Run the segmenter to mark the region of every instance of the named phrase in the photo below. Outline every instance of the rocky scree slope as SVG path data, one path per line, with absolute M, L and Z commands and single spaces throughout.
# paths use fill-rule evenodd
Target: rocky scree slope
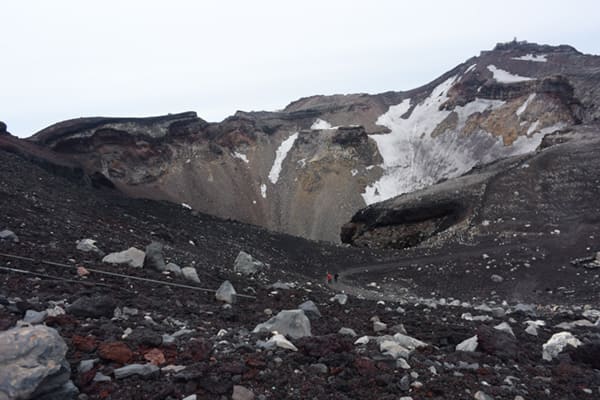
M 0 353 L 0 399 L 10 390 L 23 398 L 98 399 L 323 399 L 538 399 L 593 399 L 600 394 L 598 317 L 598 302 L 587 303 L 586 296 L 598 292 L 588 276 L 568 272 L 579 289 L 576 297 L 560 295 L 550 301 L 527 304 L 504 297 L 512 283 L 489 280 L 481 281 L 460 268 L 481 259 L 483 248 L 471 248 L 472 252 L 441 252 L 445 260 L 457 264 L 443 273 L 427 254 L 394 261 L 396 269 L 405 268 L 400 280 L 388 274 L 379 277 L 377 266 L 387 266 L 400 255 L 393 251 L 338 247 L 266 231 L 258 227 L 212 217 L 169 202 L 126 198 L 113 190 L 62 177 L 17 154 L 0 150 L 0 205 L 0 253 L 65 264 L 71 268 L 0 255 L 0 345 L 11 344 Z M 161 242 L 164 261 L 196 269 L 199 282 L 187 281 L 169 271 L 105 263 L 103 255 L 133 247 L 145 250 L 150 242 Z M 227 279 L 240 294 L 255 296 L 229 304 L 217 300 L 214 293 L 98 274 L 97 270 L 217 290 Z M 254 329 L 285 309 L 295 312 L 305 334 L 279 319 L 280 336 Z M 238 274 L 233 267 L 240 249 L 271 265 L 255 275 Z M 18 369 L 13 354 L 21 351 L 20 357 L 32 356 L 26 369 L 18 370 L 18 377 L 37 375 L 26 388 L 21 379 L 6 381 Z M 341 281 L 329 286 L 322 283 L 325 269 L 342 272 Z M 488 256 L 500 261 L 508 250 L 495 243 Z M 87 251 L 76 242 L 85 238 L 94 239 L 97 250 Z M 461 275 L 455 287 L 443 276 Z M 387 295 L 403 293 L 392 302 Z
M 152 118 L 83 118 L 62 122 L 45 129 L 27 141 L 38 144 L 81 166 L 89 175 L 102 174 L 128 195 L 187 203 L 197 210 L 308 238 L 339 241 L 339 228 L 361 207 L 461 175 L 477 165 L 504 157 L 536 150 L 544 135 L 578 123 L 592 123 L 600 118 L 600 57 L 581 54 L 570 46 L 546 46 L 514 41 L 483 52 L 422 87 L 404 92 L 388 92 L 375 95 L 361 94 L 308 97 L 295 101 L 279 112 L 239 112 L 219 123 L 207 123 L 191 112 Z

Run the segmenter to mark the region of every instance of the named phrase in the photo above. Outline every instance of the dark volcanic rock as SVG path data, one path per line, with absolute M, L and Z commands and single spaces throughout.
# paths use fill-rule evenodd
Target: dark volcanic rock
M 518 354 L 519 349 L 517 341 L 515 337 L 506 332 L 495 329 L 486 325 L 482 325 L 477 329 L 478 349 L 486 353 L 495 355 L 503 359 L 510 360 L 516 359 Z
M 7 126 L 4 122 L 0 121 L 0 135 L 10 135 L 10 134 L 7 130 Z
M 571 348 L 570 354 L 573 361 L 589 365 L 595 369 L 600 370 L 600 339 L 592 342 L 585 344 L 574 349 Z
M 71 314 L 80 317 L 91 317 L 95 318 L 104 317 L 112 317 L 116 306 L 116 303 L 113 297 L 106 295 L 94 295 L 92 296 L 84 296 L 79 298 L 70 305 L 67 310 Z

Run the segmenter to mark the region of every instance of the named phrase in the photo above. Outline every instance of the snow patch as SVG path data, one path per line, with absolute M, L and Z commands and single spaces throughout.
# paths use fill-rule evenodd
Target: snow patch
M 246 155 L 242 153 L 236 152 L 234 152 L 233 155 L 234 158 L 236 158 L 240 159 L 246 163 L 249 163 L 249 161 Z
M 351 175 L 354 176 L 356 176 L 357 175 L 359 171 L 356 169 L 352 169 L 351 171 Z
M 310 128 L 312 130 L 320 130 L 331 129 L 335 129 L 330 123 L 322 119 L 318 118 L 317 118 Z
M 304 168 L 306 165 L 306 158 L 305 158 L 298 160 L 297 163 L 300 167 L 300 168 Z
M 465 70 L 464 74 L 466 74 L 473 70 L 476 66 L 478 64 L 474 64 L 472 65 Z
M 515 115 L 520 116 L 527 108 L 530 103 L 536 96 L 535 92 L 534 94 L 533 92 L 517 110 Z
M 267 188 L 266 184 L 261 184 L 260 186 L 261 196 L 266 199 L 267 197 Z
M 384 200 L 431 185 L 444 178 L 448 179 L 462 175 L 478 164 L 490 162 L 500 158 L 532 151 L 540 144 L 544 134 L 540 133 L 529 137 L 520 137 L 510 146 L 505 146 L 502 139 L 483 130 L 476 131 L 465 136 L 461 131 L 469 117 L 474 114 L 494 110 L 504 105 L 504 101 L 477 98 L 473 101 L 462 106 L 456 106 L 453 111 L 438 109 L 448 99 L 447 92 L 457 80 L 457 77 L 451 77 L 437 86 L 425 100 L 415 106 L 409 116 L 402 118 L 411 107 L 411 99 L 405 99 L 402 103 L 390 107 L 387 112 L 380 116 L 376 123 L 388 127 L 391 132 L 387 134 L 375 134 L 370 136 L 376 143 L 383 160 L 383 175 L 379 180 L 366 187 L 362 196 L 367 205 Z M 453 112 L 458 116 L 457 129 L 448 130 L 439 135 L 431 136 L 435 128 Z
M 276 151 L 276 157 L 273 165 L 269 173 L 268 177 L 270 181 L 274 184 L 276 184 L 279 178 L 280 173 L 282 169 L 282 165 L 288 153 L 291 149 L 297 138 L 299 133 L 297 132 L 288 137 L 286 140 L 284 140 Z
M 502 83 L 513 83 L 527 81 L 532 80 L 532 78 L 515 75 L 507 71 L 498 68 L 493 65 L 490 65 L 486 68 L 493 73 L 493 77 L 497 82 Z
M 181 203 L 181 205 L 182 207 L 187 209 L 192 210 L 192 207 L 186 203 Z
M 512 57 L 513 60 L 532 61 L 535 62 L 547 62 L 547 56 L 545 55 L 540 55 L 526 54 L 528 55 L 517 57 Z

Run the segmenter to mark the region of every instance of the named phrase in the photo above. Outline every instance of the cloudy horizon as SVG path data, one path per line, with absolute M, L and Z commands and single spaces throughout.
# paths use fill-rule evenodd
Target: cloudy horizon
M 319 94 L 375 93 L 408 90 L 425 84 L 483 50 L 489 50 L 497 43 L 517 39 L 552 45 L 568 44 L 587 54 L 600 54 L 600 26 L 595 18 L 600 12 L 600 5 L 593 1 L 573 1 L 566 6 L 560 1 L 503 2 L 501 7 L 491 8 L 489 3 L 467 0 L 450 4 L 428 1 L 416 4 L 393 1 L 381 1 L 371 5 L 350 1 L 307 1 L 300 3 L 268 1 L 226 1 L 211 3 L 179 0 L 168 2 L 132 0 L 128 1 L 79 2 L 73 0 L 37 1 L 3 4 L 3 22 L 0 26 L 2 57 L 0 120 L 6 123 L 11 133 L 25 138 L 45 127 L 62 120 L 86 116 L 127 116 L 134 117 L 193 111 L 207 121 L 219 121 L 239 110 L 277 110 L 299 98 Z

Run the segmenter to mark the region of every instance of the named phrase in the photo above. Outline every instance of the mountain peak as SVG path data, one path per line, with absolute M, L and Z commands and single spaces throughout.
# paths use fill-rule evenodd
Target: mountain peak
M 496 52 L 503 51 L 526 52 L 535 54 L 546 53 L 565 53 L 582 54 L 578 50 L 571 46 L 567 45 L 560 45 L 556 46 L 536 43 L 523 40 L 519 41 L 515 39 L 508 42 L 498 42 L 492 51 Z

